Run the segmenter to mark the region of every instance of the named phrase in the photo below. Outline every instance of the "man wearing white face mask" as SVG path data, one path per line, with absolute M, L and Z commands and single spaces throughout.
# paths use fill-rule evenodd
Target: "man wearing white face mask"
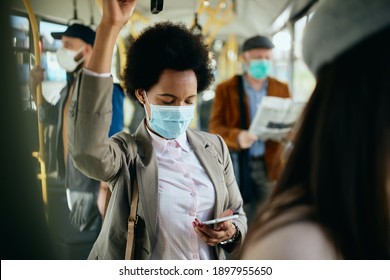
M 273 96 L 285 98 L 290 97 L 288 85 L 269 76 L 271 68 L 272 50 L 274 46 L 270 39 L 264 36 L 257 35 L 246 40 L 243 45 L 242 52 L 243 68 L 244 72 L 242 76 L 237 75 L 217 86 L 216 92 L 211 111 L 209 125 L 209 132 L 221 135 L 226 142 L 231 153 L 236 175 L 245 204 L 244 209 L 246 210 L 249 223 L 256 207 L 265 200 L 270 191 L 270 183 L 277 181 L 280 171 L 277 160 L 277 154 L 280 144 L 273 141 L 259 141 L 255 135 L 249 133 L 248 128 L 256 113 L 259 104 L 264 96 Z
M 89 252 L 100 231 L 101 225 L 101 215 L 103 211 L 102 207 L 104 203 L 105 184 L 86 176 L 75 167 L 73 161 L 68 154 L 68 146 L 67 117 L 76 74 L 90 60 L 96 33 L 89 27 L 79 24 L 73 24 L 63 32 L 55 32 L 51 33 L 54 39 L 61 39 L 62 47 L 57 50 L 57 60 L 59 64 L 67 72 L 67 84 L 61 91 L 59 101 L 53 106 L 44 99 L 40 113 L 40 121 L 45 123 L 54 125 L 54 134 L 50 140 L 52 147 L 48 154 L 55 163 L 55 169 L 58 182 L 66 186 L 66 200 L 69 209 L 63 208 L 64 216 L 67 220 L 63 222 L 58 234 L 62 247 L 71 246 L 78 240 L 79 244 L 78 248 L 60 250 L 59 259 L 86 259 Z M 124 92 L 118 84 L 114 84 L 112 103 L 113 114 L 109 136 L 123 129 L 123 108 Z M 37 81 L 41 81 L 43 77 L 43 72 L 41 68 L 32 69 L 32 79 L 30 79 L 30 89 L 34 96 Z M 69 223 L 68 215 L 73 228 Z

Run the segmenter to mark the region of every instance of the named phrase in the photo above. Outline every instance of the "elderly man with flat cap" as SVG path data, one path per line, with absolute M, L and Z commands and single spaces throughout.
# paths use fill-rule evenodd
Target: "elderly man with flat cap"
M 242 49 L 242 58 L 244 66 L 244 75 L 237 75 L 218 85 L 211 111 L 209 126 L 209 132 L 221 135 L 226 142 L 231 152 L 235 172 L 245 204 L 244 206 L 249 222 L 258 205 L 264 201 L 270 192 L 270 185 L 277 180 L 280 172 L 280 165 L 277 159 L 277 155 L 280 143 L 273 141 L 261 141 L 247 130 L 255 115 L 259 104 L 264 96 L 273 96 L 285 98 L 290 97 L 288 85 L 269 76 L 271 64 L 273 44 L 270 39 L 264 36 L 258 35 L 245 40 Z
M 71 97 L 76 80 L 76 76 L 80 69 L 90 61 L 95 39 L 95 32 L 90 27 L 76 23 L 71 25 L 63 32 L 51 32 L 52 37 L 62 41 L 62 46 L 58 49 L 56 54 L 58 63 L 66 72 L 67 83 L 61 91 L 57 102 L 53 105 L 43 98 L 40 110 L 40 121 L 44 123 L 47 128 L 52 127 L 52 133 L 47 133 L 46 146 L 48 150 L 45 159 L 48 173 L 53 175 L 56 184 L 65 185 L 66 193 L 61 201 L 66 206 L 57 204 L 54 212 L 50 214 L 58 225 L 55 230 L 56 242 L 59 242 L 58 259 L 86 259 L 92 246 L 100 231 L 104 209 L 106 189 L 106 183 L 97 181 L 86 176 L 76 168 L 68 152 L 67 114 L 74 114 L 76 104 L 71 104 Z M 113 115 L 110 128 L 109 136 L 123 129 L 123 111 L 124 93 L 119 84 L 113 84 L 112 107 Z M 37 67 L 31 70 L 29 85 L 31 93 L 36 101 L 36 85 L 43 80 L 44 75 L 42 67 Z

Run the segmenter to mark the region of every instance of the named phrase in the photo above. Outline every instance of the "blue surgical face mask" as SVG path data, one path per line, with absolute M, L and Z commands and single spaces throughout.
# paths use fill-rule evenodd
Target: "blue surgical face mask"
M 146 101 L 149 103 L 151 110 L 151 116 L 147 116 L 151 129 L 163 137 L 167 139 L 174 139 L 186 131 L 194 116 L 194 111 L 195 105 L 185 106 L 169 106 L 157 105 L 151 104 L 148 100 L 145 92 Z
M 249 64 L 248 71 L 249 75 L 254 78 L 257 79 L 262 79 L 266 78 L 269 74 L 271 66 L 271 62 L 269 60 L 261 59 L 259 60 L 251 60 Z

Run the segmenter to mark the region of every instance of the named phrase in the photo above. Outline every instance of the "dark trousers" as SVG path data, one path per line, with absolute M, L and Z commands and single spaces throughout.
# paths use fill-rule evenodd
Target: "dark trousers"
M 65 186 L 54 179 L 48 178 L 48 215 L 49 219 L 48 222 L 54 249 L 55 249 L 56 259 L 63 260 L 86 260 L 93 245 L 98 236 L 100 229 L 89 231 L 80 231 L 73 226 L 70 219 L 70 212 L 67 204 L 67 200 L 65 190 Z
M 268 197 L 270 193 L 270 185 L 268 181 L 267 172 L 264 157 L 252 157 L 249 161 L 249 175 L 250 175 L 253 198 L 249 203 L 244 204 L 244 210 L 246 213 L 248 221 L 249 226 L 253 220 L 258 209 L 264 202 Z

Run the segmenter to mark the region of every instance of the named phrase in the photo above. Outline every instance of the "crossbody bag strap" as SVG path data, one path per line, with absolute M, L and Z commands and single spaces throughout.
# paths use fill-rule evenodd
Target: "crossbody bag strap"
M 126 244 L 125 259 L 133 259 L 134 255 L 135 232 L 135 228 L 137 224 L 138 218 L 137 213 L 137 209 L 139 197 L 139 193 L 138 184 L 136 176 L 136 172 L 134 172 L 134 180 L 133 189 L 131 197 L 130 208 L 130 213 L 128 219 L 128 231 Z M 137 146 L 135 141 L 133 137 L 130 137 L 130 143 L 129 147 L 132 151 L 132 154 L 135 160 L 137 152 Z M 111 192 L 108 187 L 106 197 L 105 206 L 104 217 L 111 197 Z
M 108 206 L 111 196 L 112 192 L 111 194 L 111 191 L 107 185 L 105 197 L 105 205 L 103 211 L 103 219 L 104 221 L 107 212 Z
M 239 97 L 239 101 L 240 119 L 240 124 L 242 129 L 247 129 L 247 121 L 246 116 L 244 99 L 245 93 L 243 83 L 243 78 L 242 76 L 238 76 L 237 79 L 237 88 Z
M 138 204 L 139 194 L 137 179 L 135 178 L 134 182 L 133 191 L 130 208 L 130 212 L 128 220 L 128 233 L 126 247 L 125 259 L 128 260 L 133 259 L 134 253 L 134 244 L 135 238 L 134 240 L 135 232 L 135 227 L 137 223 L 138 216 L 137 215 L 137 208 Z

